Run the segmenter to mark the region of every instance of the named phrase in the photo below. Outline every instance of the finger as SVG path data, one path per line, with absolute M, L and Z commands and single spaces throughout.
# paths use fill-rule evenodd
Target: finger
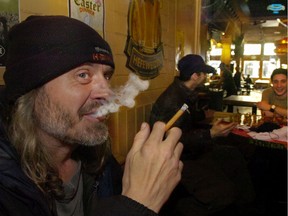
M 141 125 L 140 129 L 136 135 L 135 134 L 134 141 L 132 147 L 130 151 L 137 151 L 141 148 L 148 138 L 149 137 L 150 129 L 149 124 L 148 124 L 145 122 L 144 121 Z
M 176 177 L 175 175 L 176 179 L 177 184 L 181 179 L 183 168 L 184 166 L 182 161 L 181 160 L 178 162 L 178 167 L 177 174 Z
M 167 135 L 164 141 L 163 140 L 163 144 L 167 145 L 167 146 L 171 151 L 175 151 L 174 150 L 182 134 L 182 132 L 180 128 L 174 127 L 170 129 L 167 133 Z
M 224 124 L 224 129 L 229 129 L 233 128 L 238 124 L 234 122 L 230 122 L 232 123 Z
M 162 142 L 165 132 L 165 123 L 163 122 L 157 121 L 153 126 L 153 128 L 150 135 L 148 139 L 148 141 L 152 141 L 153 142 L 147 142 L 147 146 L 150 143 L 152 144 L 156 142 L 157 143 Z
M 231 130 L 232 129 L 237 125 L 238 124 L 236 124 L 233 122 L 232 122 L 227 129 Z
M 179 164 L 179 170 L 181 174 L 184 166 L 184 165 L 182 161 L 180 159 Z
M 222 120 L 223 119 L 220 118 L 216 119 L 216 120 L 214 124 L 217 124 L 221 122 Z
M 175 157 L 179 159 L 182 153 L 183 149 L 183 145 L 180 141 L 176 146 L 174 151 L 174 155 L 177 156 Z
M 230 127 L 223 131 L 228 134 L 234 129 L 234 126 Z

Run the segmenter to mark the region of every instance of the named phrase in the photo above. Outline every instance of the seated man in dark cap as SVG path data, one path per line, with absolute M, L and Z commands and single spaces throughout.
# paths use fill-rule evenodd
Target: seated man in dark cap
M 127 157 L 123 176 L 121 170 L 112 155 L 111 151 L 108 127 L 106 123 L 106 116 L 99 111 L 105 102 L 109 103 L 109 97 L 112 93 L 110 88 L 109 81 L 112 77 L 115 68 L 112 52 L 109 45 L 93 28 L 78 20 L 63 16 L 32 16 L 10 29 L 9 36 L 6 69 L 4 73 L 5 86 L 0 95 L 0 216 L 24 216 L 63 216 L 67 215 L 84 216 L 92 215 L 99 216 L 151 216 L 156 215 L 180 180 L 183 163 L 179 160 L 183 147 L 178 141 L 182 131 L 178 128 L 172 128 L 165 136 L 165 124 L 157 121 L 151 132 L 148 123 L 142 123 L 140 130 L 136 135 L 131 149 Z
M 184 165 L 182 176 L 181 185 L 187 193 L 182 197 L 178 194 L 175 200 L 167 203 L 167 208 L 171 215 L 189 215 L 198 216 L 209 215 L 223 209 L 231 204 L 249 201 L 253 198 L 253 194 L 252 185 L 242 156 L 236 148 L 227 146 L 225 147 L 216 145 L 213 141 L 214 137 L 227 136 L 236 125 L 235 123 L 223 124 L 220 119 L 215 122 L 210 129 L 197 129 L 194 122 L 201 116 L 205 118 L 204 111 L 196 111 L 197 92 L 196 87 L 202 84 L 206 79 L 206 75 L 215 71 L 213 67 L 206 65 L 201 56 L 190 54 L 179 60 L 178 67 L 180 74 L 159 97 L 153 105 L 150 117 L 150 124 L 152 125 L 157 121 L 161 121 L 168 122 L 181 107 L 185 102 L 189 107 L 188 112 L 186 112 L 176 121 L 174 125 L 182 129 L 182 135 L 180 139 L 184 146 L 182 157 Z M 179 193 L 175 190 L 175 194 Z

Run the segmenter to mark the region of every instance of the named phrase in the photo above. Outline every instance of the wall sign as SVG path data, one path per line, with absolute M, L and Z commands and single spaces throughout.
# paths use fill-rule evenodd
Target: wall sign
M 94 29 L 103 37 L 104 37 L 104 0 L 70 0 L 69 3 L 69 9 L 70 17 L 75 18 L 82 21 L 90 26 Z
M 159 72 L 163 65 L 163 46 L 161 40 L 161 33 L 160 10 L 160 0 L 131 0 L 129 5 L 128 24 L 128 35 L 126 45 L 125 52 L 128 58 L 126 66 L 132 70 L 135 73 L 143 78 L 150 79 L 155 77 L 159 75 Z

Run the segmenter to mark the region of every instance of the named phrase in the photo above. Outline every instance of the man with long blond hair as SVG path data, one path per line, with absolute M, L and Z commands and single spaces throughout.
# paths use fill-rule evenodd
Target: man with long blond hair
M 0 139 L 0 216 L 30 215 L 55 216 L 75 215 L 80 216 L 85 215 L 125 215 L 129 216 L 156 215 L 180 180 L 183 163 L 179 160 L 183 146 L 178 141 L 181 135 L 181 130 L 173 127 L 165 136 L 165 123 L 157 122 L 151 131 L 147 123 L 142 124 L 140 130 L 136 135 L 131 149 L 127 156 L 123 175 L 111 152 L 108 128 L 105 122 L 106 116 L 97 115 L 98 110 L 111 94 L 109 83 L 114 71 L 114 63 L 112 53 L 109 45 L 96 31 L 81 21 L 63 16 L 32 16 L 10 29 L 7 65 L 4 75 L 5 87 L 0 93 L 1 98 Z

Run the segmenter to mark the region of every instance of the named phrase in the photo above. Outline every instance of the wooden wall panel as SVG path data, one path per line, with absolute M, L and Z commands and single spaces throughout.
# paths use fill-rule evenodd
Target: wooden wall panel
M 125 146 L 125 150 L 129 150 L 133 142 L 134 137 L 137 131 L 137 124 L 136 126 L 137 120 L 137 108 L 127 109 L 127 130 L 126 132 L 127 142 Z

